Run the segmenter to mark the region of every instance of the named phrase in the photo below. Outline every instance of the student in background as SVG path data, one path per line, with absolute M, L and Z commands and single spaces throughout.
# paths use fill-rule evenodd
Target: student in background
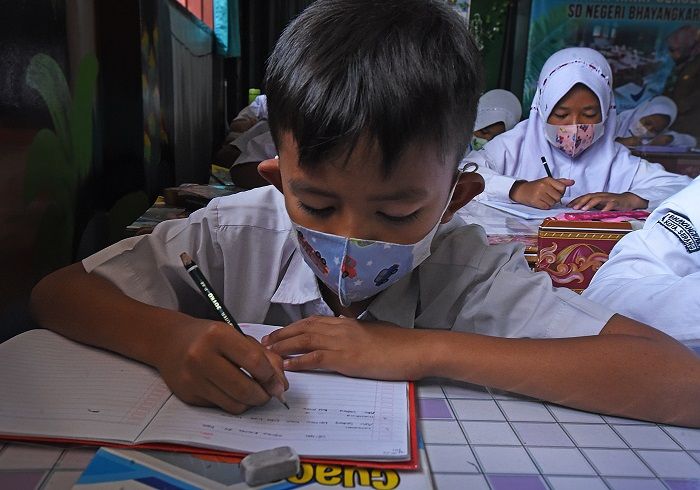
M 628 316 L 653 326 L 678 339 L 700 339 L 700 236 L 700 177 L 697 177 L 690 185 L 661 204 L 647 220 L 642 230 L 632 232 L 621 239 L 611 251 L 609 260 L 596 272 L 590 285 L 584 292 L 584 296 L 608 306 Z
M 150 235 L 129 238 L 43 279 L 32 293 L 32 308 L 39 323 L 73 339 L 116 351 L 156 367 L 174 393 L 189 403 L 214 404 L 234 413 L 265 402 L 281 388 L 278 373 L 284 357 L 285 370 L 326 369 L 357 377 L 409 380 L 438 376 L 487 385 L 583 409 L 677 424 L 700 425 L 696 403 L 700 393 L 700 361 L 692 352 L 657 330 L 619 315 L 568 290 L 552 288 L 548 275 L 531 273 L 518 245 L 488 246 L 483 229 L 454 217 L 455 212 L 484 188 L 480 174 L 455 172 L 468 143 L 463 136 L 472 132 L 481 79 L 479 55 L 463 17 L 439 0 L 317 0 L 286 28 L 268 61 L 265 86 L 269 105 L 269 121 L 280 157 L 260 163 L 260 172 L 274 185 L 217 199 L 187 219 L 162 222 Z M 207 319 L 207 305 L 180 262 L 180 253 L 188 251 L 238 321 L 287 326 L 256 344 L 223 322 Z
M 542 209 L 549 209 L 560 201 L 566 205 L 579 209 L 626 210 L 653 207 L 689 183 L 690 178 L 665 171 L 661 165 L 651 163 L 630 154 L 629 150 L 615 142 L 616 115 L 612 86 L 612 73 L 609 65 L 601 54 L 589 48 L 568 48 L 551 55 L 541 71 L 529 118 L 487 145 L 483 150 L 470 153 L 465 160 L 477 163 L 486 180 L 485 198 L 493 201 L 516 202 Z M 548 177 L 542 162 L 544 156 L 553 176 Z
M 618 116 L 616 136 L 616 141 L 628 147 L 634 147 L 644 145 L 665 146 L 694 147 L 697 142 L 693 136 L 668 130 L 677 117 L 677 106 L 670 98 L 663 96 L 658 96 L 640 104 L 636 108 L 621 112 Z
M 674 68 L 667 80 L 665 94 L 676 102 L 679 114 L 672 128 L 673 130 L 688 134 L 698 135 L 698 123 L 700 116 L 700 31 L 696 25 L 685 25 L 670 33 L 667 42 L 669 53 L 675 64 Z
M 229 169 L 232 181 L 235 185 L 249 189 L 269 184 L 257 173 L 257 166 L 261 161 L 275 156 L 277 151 L 269 129 L 267 103 L 266 95 L 259 95 L 234 118 L 229 127 L 229 133 L 223 145 L 214 157 L 214 163 L 218 165 Z
M 479 150 L 489 141 L 495 137 L 513 128 L 520 120 L 522 112 L 521 104 L 517 97 L 509 91 L 501 89 L 494 89 L 485 93 L 480 97 L 477 112 L 471 146 L 473 150 Z

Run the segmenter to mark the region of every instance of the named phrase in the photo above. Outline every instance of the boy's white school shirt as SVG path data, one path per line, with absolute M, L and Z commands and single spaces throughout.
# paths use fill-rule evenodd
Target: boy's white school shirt
M 106 277 L 130 297 L 152 305 L 179 310 L 195 316 L 217 318 L 185 270 L 179 257 L 182 252 L 188 252 L 237 320 L 243 322 L 285 325 L 311 315 L 334 315 L 323 299 L 314 273 L 305 263 L 291 236 L 292 227 L 281 194 L 271 186 L 212 200 L 208 207 L 197 211 L 188 218 L 163 222 L 150 234 L 126 239 L 83 260 L 86 271 Z M 376 296 L 360 319 L 386 321 L 402 326 L 451 330 L 505 337 L 563 337 L 596 335 L 614 312 L 566 289 L 554 289 L 547 273 L 531 273 L 523 257 L 522 246 L 511 244 L 488 246 L 483 228 L 467 224 L 456 217 L 440 228 L 433 242 L 431 256 L 409 275 Z
M 595 275 L 584 296 L 603 303 L 625 315 L 651 325 L 678 339 L 684 340 L 700 338 L 700 228 L 700 177 L 697 177 L 688 187 L 663 202 L 647 220 L 642 230 L 630 233 L 621 239 L 612 250 L 609 259 Z

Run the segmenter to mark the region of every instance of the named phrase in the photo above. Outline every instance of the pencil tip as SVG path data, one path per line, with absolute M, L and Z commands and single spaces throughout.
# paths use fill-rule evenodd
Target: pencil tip
M 288 404 L 286 402 L 282 401 L 282 404 L 289 410 L 290 408 Z

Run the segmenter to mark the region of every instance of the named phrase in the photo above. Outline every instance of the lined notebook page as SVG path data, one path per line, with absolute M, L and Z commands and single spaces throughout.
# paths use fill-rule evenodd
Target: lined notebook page
M 170 396 L 170 392 L 155 370 L 112 353 L 76 343 L 47 330 L 31 330 L 0 344 L 0 433 L 8 435 L 30 435 L 78 439 L 91 439 L 132 442 Z
M 479 202 L 485 205 L 505 212 L 525 219 L 537 219 L 542 220 L 548 217 L 553 217 L 562 213 L 580 213 L 584 211 L 571 208 L 562 206 L 561 204 L 557 205 L 550 209 L 544 210 L 517 203 L 508 203 L 483 200 Z
M 138 439 L 141 443 L 158 441 L 188 444 L 236 451 L 253 452 L 290 444 L 300 455 L 357 459 L 407 459 L 409 455 L 408 383 L 355 379 L 328 373 L 300 373 L 286 372 L 290 388 L 285 394 L 290 410 L 283 407 L 279 401 L 273 399 L 267 404 L 237 416 L 219 410 L 188 406 L 173 396 Z M 267 326 L 249 325 L 243 327 L 246 333 L 257 338 L 275 329 Z

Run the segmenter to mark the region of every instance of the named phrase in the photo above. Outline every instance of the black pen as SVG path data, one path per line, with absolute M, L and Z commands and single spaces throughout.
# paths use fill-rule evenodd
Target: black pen
M 553 178 L 553 176 L 547 162 L 545 157 L 543 155 L 541 158 L 541 161 L 549 178 Z
M 181 260 L 185 268 L 214 309 L 226 323 L 232 326 L 241 334 L 245 335 L 233 316 L 226 308 L 223 303 L 214 292 L 211 286 L 197 265 L 187 253 L 183 251 L 180 255 Z M 288 409 L 290 409 L 284 398 L 283 393 L 276 397 Z

